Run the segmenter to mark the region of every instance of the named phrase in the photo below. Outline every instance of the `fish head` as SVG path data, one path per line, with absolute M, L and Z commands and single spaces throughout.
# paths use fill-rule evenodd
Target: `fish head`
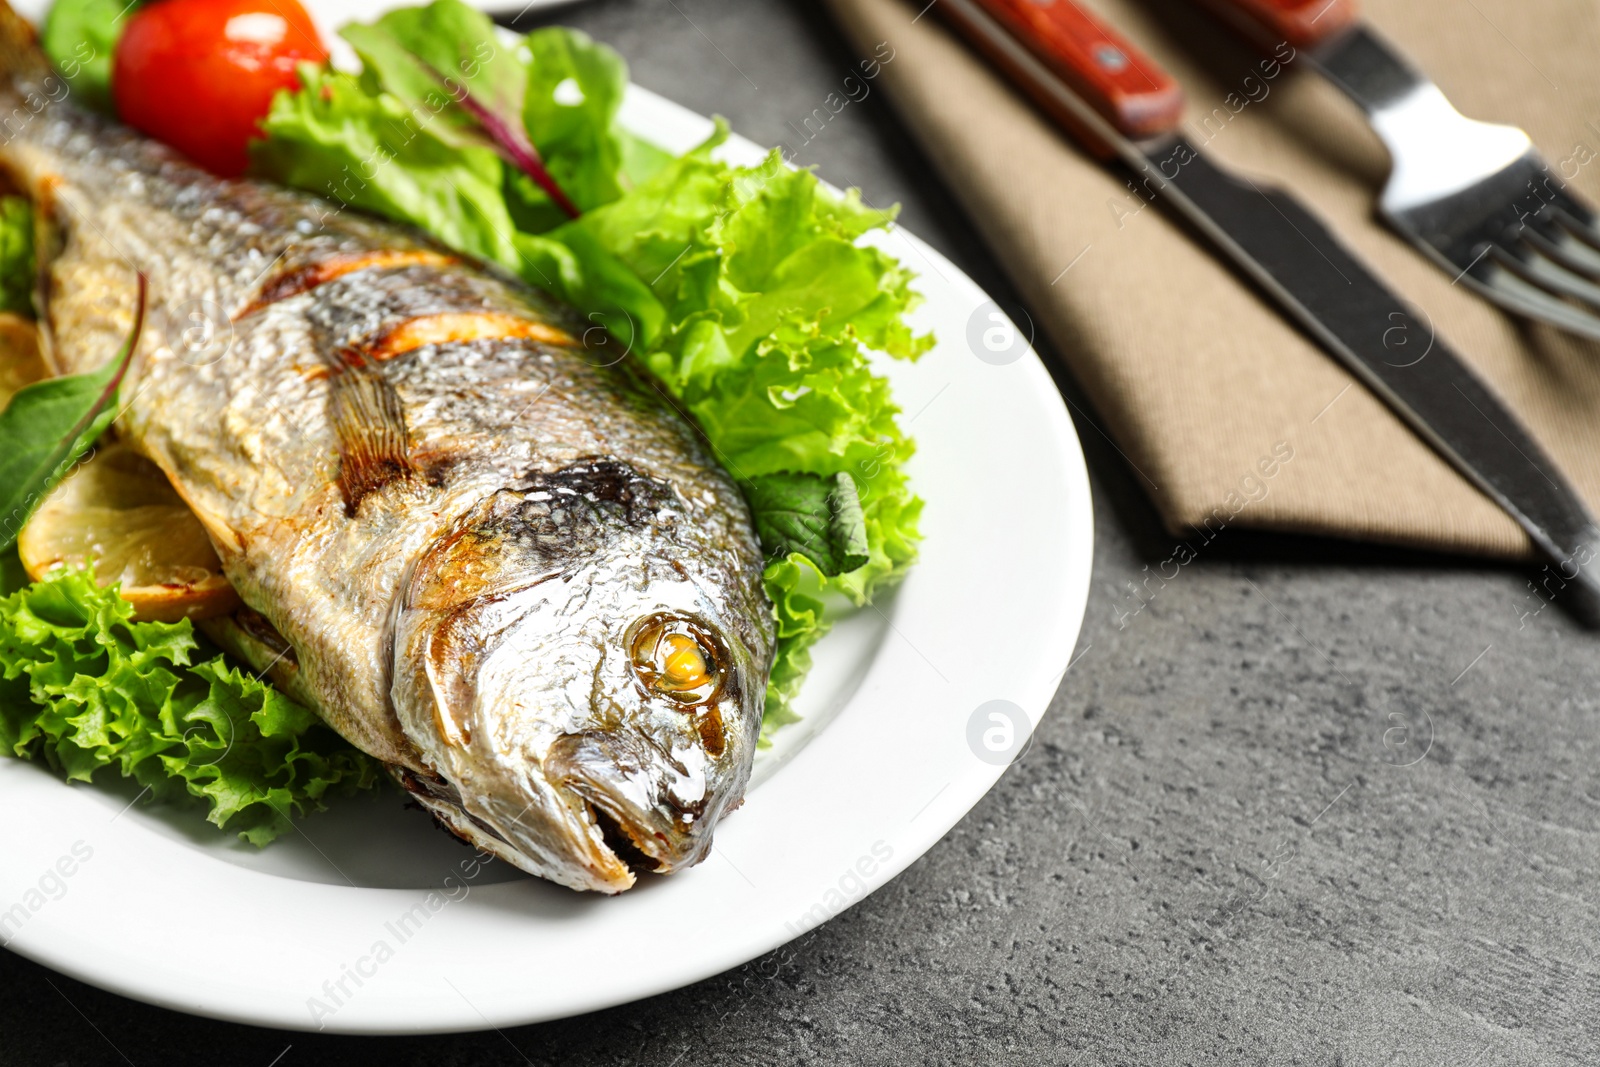
M 772 638 L 754 539 L 714 520 L 731 504 L 743 518 L 736 489 L 703 517 L 670 487 L 617 460 L 587 460 L 494 493 L 471 510 L 420 556 L 407 584 L 397 615 L 393 698 L 403 728 L 453 795 L 427 805 L 463 836 L 530 871 L 575 887 L 615 892 L 633 885 L 635 870 L 674 871 L 703 859 L 718 819 L 741 801 L 758 739 Z

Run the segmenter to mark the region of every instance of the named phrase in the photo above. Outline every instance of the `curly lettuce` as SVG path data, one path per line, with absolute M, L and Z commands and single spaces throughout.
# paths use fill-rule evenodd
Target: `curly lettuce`
M 0 600 L 0 752 L 45 762 L 70 780 L 88 781 L 108 766 L 139 783 L 152 798 L 171 801 L 193 798 L 207 805 L 209 821 L 260 847 L 291 829 L 291 818 L 323 809 L 328 798 L 374 787 L 380 779 L 378 764 L 346 743 L 310 711 L 216 655 L 194 662 L 199 646 L 191 623 L 134 622 L 132 606 L 112 587 L 98 587 L 89 571 L 61 570 Z

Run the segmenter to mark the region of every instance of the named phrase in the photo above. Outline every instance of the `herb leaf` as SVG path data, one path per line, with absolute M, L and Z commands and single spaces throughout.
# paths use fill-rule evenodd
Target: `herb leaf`
M 746 495 L 752 507 L 756 529 L 768 554 L 777 558 L 797 552 L 810 560 L 824 576 L 834 577 L 865 565 L 869 558 L 866 524 L 857 488 L 850 474 L 842 471 L 830 477 L 817 474 L 780 472 L 755 479 L 746 486 Z
M 580 212 L 553 179 L 521 122 L 526 78 L 521 62 L 498 38 L 492 21 L 485 14 L 456 0 L 438 0 L 424 7 L 396 9 L 372 24 L 351 23 L 340 31 L 364 62 L 363 80 L 368 86 L 393 95 L 408 106 L 416 122 L 431 129 L 438 138 L 459 147 L 490 146 L 531 179 L 570 218 Z
M 488 147 L 456 147 L 437 136 L 441 123 L 418 127 L 410 109 L 393 94 L 369 92 L 357 78 L 309 64 L 300 65 L 301 90 L 278 92 L 262 127 L 267 139 L 251 143 L 256 174 L 363 210 L 416 225 L 452 247 L 516 271 L 522 260 L 511 235 L 515 228 L 502 195 L 504 164 L 496 152 Z
M 474 116 L 453 106 L 457 85 L 497 115 L 516 119 L 522 108 L 526 76 L 515 51 L 500 41 L 493 22 L 484 13 L 457 0 L 438 0 L 425 6 L 397 8 L 371 24 L 349 23 L 338 31 L 363 61 L 362 83 L 369 92 L 388 92 L 410 108 L 413 122 L 455 147 L 491 145 Z
M 38 504 L 111 422 L 115 414 L 112 402 L 136 350 L 145 317 L 147 285 L 143 274 L 138 277 L 138 297 L 133 327 L 119 352 L 101 369 L 91 373 L 54 378 L 24 387 L 0 414 L 0 548 L 9 547 Z
M 624 143 L 616 122 L 628 81 L 627 67 L 617 53 L 576 30 L 548 26 L 530 33 L 526 41 L 531 57 L 521 118 L 557 183 L 586 211 L 614 201 L 627 190 L 623 183 Z
M 9 312 L 29 318 L 35 318 L 32 296 L 36 280 L 33 229 L 34 216 L 30 201 L 22 197 L 0 196 L 0 311 Z
M 461 84 L 453 82 L 441 75 L 441 83 L 452 89 L 454 98 L 461 107 L 475 118 L 503 156 L 531 180 L 570 218 L 577 218 L 582 212 L 567 196 L 546 168 L 539 153 L 518 121 L 507 121 L 478 100 Z

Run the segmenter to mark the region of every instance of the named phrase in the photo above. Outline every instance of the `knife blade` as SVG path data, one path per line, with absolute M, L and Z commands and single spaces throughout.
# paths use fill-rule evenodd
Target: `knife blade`
M 1515 415 L 1421 315 L 1369 270 L 1321 221 L 1288 193 L 1213 165 L 1181 132 L 1182 90 L 1157 64 L 1070 0 L 937 0 L 945 18 L 1095 156 L 1118 160 L 1134 171 L 1160 200 L 1183 217 L 1327 351 L 1377 395 L 1425 441 L 1513 518 L 1555 569 L 1580 618 L 1600 627 L 1600 527 L 1554 462 Z M 1432 341 L 1420 357 L 1396 339 L 1426 337 Z

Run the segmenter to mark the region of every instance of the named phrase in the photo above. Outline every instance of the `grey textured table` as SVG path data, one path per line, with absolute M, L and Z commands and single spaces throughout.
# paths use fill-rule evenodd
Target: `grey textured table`
M 1227 533 L 1137 611 L 1126 586 L 1171 553 L 1131 476 L 1090 419 L 1078 414 L 1099 509 L 1094 584 L 1077 658 L 1029 752 L 947 838 L 893 882 L 827 925 L 768 957 L 675 994 L 577 1019 L 500 1033 L 372 1042 L 281 1033 L 198 1020 L 129 1002 L 0 952 L 0 1064 L 216 1064 L 287 1067 L 333 1060 L 401 1065 L 899 1063 L 1452 1065 L 1595 1063 L 1600 1057 L 1596 949 L 1600 862 L 1600 788 L 1595 779 L 1600 644 L 1531 592 L 1527 574 L 1458 562 Z M 766 143 L 799 141 L 794 129 L 847 74 L 855 57 L 805 0 L 601 0 L 563 15 L 625 53 L 637 80 Z M 846 108 L 798 153 L 834 183 L 860 185 L 872 203 L 903 202 L 903 220 L 1005 300 L 1009 287 L 878 94 Z

